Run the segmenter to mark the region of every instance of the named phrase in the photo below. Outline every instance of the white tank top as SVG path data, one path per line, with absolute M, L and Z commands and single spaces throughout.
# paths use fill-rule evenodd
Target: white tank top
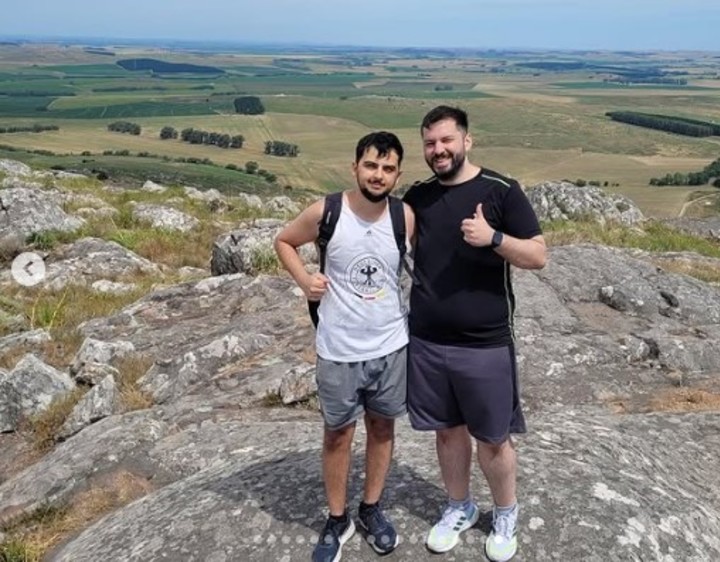
M 332 237 L 328 243 L 325 265 L 325 274 L 330 280 L 329 288 L 321 300 L 318 312 L 320 319 L 316 335 L 316 349 L 319 356 L 325 359 L 342 362 L 362 361 L 377 358 L 396 351 L 408 343 L 407 308 L 402 299 L 399 281 L 400 259 L 388 207 L 377 222 L 368 222 L 353 214 L 344 195 L 342 209 Z

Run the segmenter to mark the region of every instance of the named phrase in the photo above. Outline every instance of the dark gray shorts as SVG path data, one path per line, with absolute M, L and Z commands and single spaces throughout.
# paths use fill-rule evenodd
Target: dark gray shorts
M 376 359 L 347 363 L 326 360 L 318 356 L 316 368 L 316 378 L 322 414 L 328 429 L 339 429 L 357 420 L 366 411 L 381 417 L 392 419 L 405 415 L 407 408 L 407 348 L 403 346 L 400 350 Z
M 435 430 L 467 425 L 469 433 L 478 440 L 495 444 L 503 442 L 511 433 L 526 433 L 526 426 L 520 403 L 514 347 L 476 348 L 442 345 L 411 337 L 408 349 L 408 401 L 409 417 L 412 427 L 418 430 Z

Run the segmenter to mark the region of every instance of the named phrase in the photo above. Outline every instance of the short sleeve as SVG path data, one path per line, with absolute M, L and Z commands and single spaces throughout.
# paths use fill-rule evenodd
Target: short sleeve
M 502 226 L 503 232 L 520 239 L 528 239 L 543 233 L 533 208 L 523 190 L 517 182 L 513 181 L 503 200 L 503 215 Z

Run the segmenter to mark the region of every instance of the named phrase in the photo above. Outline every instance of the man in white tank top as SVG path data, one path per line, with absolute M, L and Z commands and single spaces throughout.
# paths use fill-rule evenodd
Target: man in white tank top
M 355 525 L 345 506 L 353 437 L 357 420 L 363 416 L 367 434 L 364 496 L 358 510 L 358 520 L 370 545 L 380 554 L 390 553 L 398 545 L 398 535 L 379 505 L 392 454 L 394 437 L 394 419 L 406 413 L 406 382 L 407 310 L 401 296 L 399 279 L 401 260 L 390 217 L 388 197 L 400 177 L 403 148 L 395 134 L 381 131 L 368 134 L 358 142 L 352 170 L 357 186 L 343 193 L 341 212 L 327 248 L 324 273 L 308 273 L 298 253 L 297 247 L 317 240 L 325 202 L 323 198 L 302 211 L 275 239 L 275 248 L 280 260 L 310 301 L 320 301 L 316 340 L 318 393 L 325 424 L 322 458 L 323 476 L 330 513 L 312 555 L 313 562 L 339 562 L 343 545 L 354 534 Z M 404 205 L 406 234 L 411 240 L 414 230 L 414 217 L 409 207 Z

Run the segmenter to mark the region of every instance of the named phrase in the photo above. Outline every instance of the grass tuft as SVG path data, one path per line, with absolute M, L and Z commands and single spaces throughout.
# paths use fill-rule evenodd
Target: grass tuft
M 648 251 L 661 252 L 679 252 L 684 251 L 695 252 L 701 255 L 720 258 L 720 245 L 704 238 L 685 233 L 655 221 L 650 221 L 641 228 L 610 224 L 602 225 L 598 223 L 589 221 L 549 221 L 543 223 L 544 235 L 549 245 L 557 246 L 582 243 L 593 243 L 615 247 L 636 248 Z
M 152 488 L 146 479 L 126 471 L 118 471 L 103 478 L 99 485 L 77 495 L 69 502 L 60 506 L 44 506 L 31 513 L 12 520 L 10 524 L 0 528 L 8 537 L 0 544 L 0 562 L 40 562 L 47 553 L 68 538 L 106 514 L 127 504 L 134 500 L 147 494 Z
M 144 355 L 136 354 L 120 358 L 115 365 L 120 373 L 119 378 L 117 382 L 119 390 L 122 407 L 125 412 L 148 408 L 152 406 L 153 402 L 152 396 L 147 392 L 140 389 L 138 382 L 141 377 L 144 376 L 153 363 L 153 359 Z
M 53 446 L 56 441 L 58 433 L 75 406 L 85 394 L 88 388 L 78 387 L 64 396 L 54 400 L 46 410 L 32 417 L 27 420 L 27 426 L 32 435 L 34 445 L 36 449 L 43 452 L 49 450 Z

